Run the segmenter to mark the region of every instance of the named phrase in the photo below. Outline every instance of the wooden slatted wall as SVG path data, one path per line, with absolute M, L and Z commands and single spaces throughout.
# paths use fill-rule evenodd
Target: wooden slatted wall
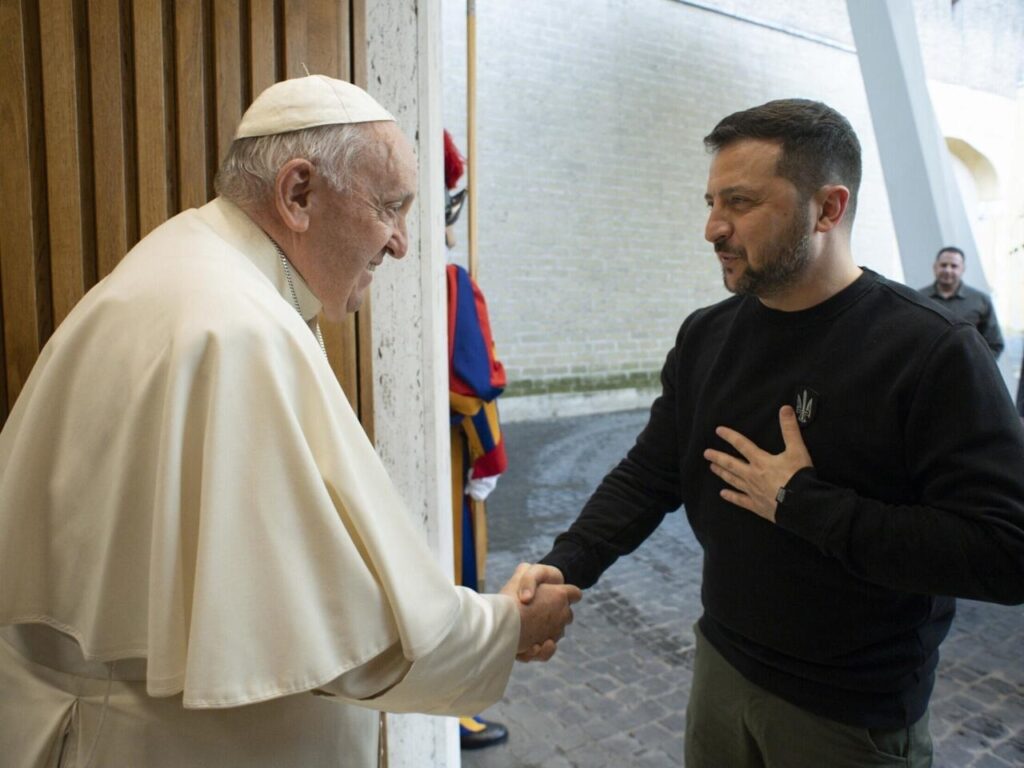
M 310 72 L 330 74 L 365 86 L 365 0 L 0 0 L 0 297 L 0 424 L 5 420 L 44 343 L 84 293 L 112 269 L 136 241 L 176 212 L 203 204 L 213 196 L 213 178 L 243 112 L 254 96 L 276 81 Z M 339 325 L 322 324 L 332 366 L 372 437 L 372 380 L 369 350 L 369 309 Z

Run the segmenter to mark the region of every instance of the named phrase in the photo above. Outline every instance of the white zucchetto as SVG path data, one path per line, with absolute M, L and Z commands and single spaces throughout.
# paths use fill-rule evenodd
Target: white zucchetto
M 367 93 L 356 85 L 321 75 L 311 75 L 277 82 L 262 92 L 244 113 L 234 138 L 238 139 L 279 134 L 323 125 L 348 124 L 383 121 L 394 122 L 394 117 Z

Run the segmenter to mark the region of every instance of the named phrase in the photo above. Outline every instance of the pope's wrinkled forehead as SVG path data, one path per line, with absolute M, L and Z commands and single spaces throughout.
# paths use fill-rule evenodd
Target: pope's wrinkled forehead
M 355 168 L 362 180 L 372 182 L 375 187 L 382 190 L 388 197 L 409 198 L 414 196 L 417 186 L 418 164 L 413 148 L 408 139 L 395 122 L 376 122 L 364 127 L 370 139 L 356 163 Z

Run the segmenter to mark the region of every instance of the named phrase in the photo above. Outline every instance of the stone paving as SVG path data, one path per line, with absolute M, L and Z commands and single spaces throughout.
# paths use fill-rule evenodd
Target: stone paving
M 694 644 L 692 626 L 700 614 L 700 550 L 682 514 L 669 515 L 655 534 L 636 552 L 615 564 L 577 607 L 575 621 L 555 658 L 547 664 L 517 665 L 504 699 L 483 715 L 508 724 L 511 734 L 507 745 L 462 754 L 466 768 L 665 768 L 682 766 L 683 735 Z M 554 536 L 568 525 L 604 473 L 619 460 L 647 418 L 644 411 L 626 412 L 506 425 L 505 433 L 511 466 L 489 501 L 490 536 L 489 588 L 498 589 L 520 560 L 534 560 L 546 552 Z M 932 706 L 931 728 L 935 744 L 935 768 L 1003 768 L 1024 766 L 1024 609 L 961 601 L 958 616 L 945 644 Z

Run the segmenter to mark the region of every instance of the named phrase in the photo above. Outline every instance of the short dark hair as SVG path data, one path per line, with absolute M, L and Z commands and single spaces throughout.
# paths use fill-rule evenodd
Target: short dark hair
M 954 246 L 944 246 L 936 254 L 935 261 L 937 262 L 943 253 L 947 252 L 951 252 L 959 254 L 963 263 L 966 264 L 966 257 L 964 251 L 958 247 Z
M 716 152 L 733 143 L 746 139 L 778 141 L 782 149 L 775 173 L 792 182 L 806 200 L 826 183 L 841 183 L 851 191 L 847 211 L 848 222 L 852 225 L 862 173 L 860 143 L 849 121 L 842 115 L 824 103 L 803 99 L 782 99 L 734 113 L 722 119 L 703 140 L 708 150 Z

